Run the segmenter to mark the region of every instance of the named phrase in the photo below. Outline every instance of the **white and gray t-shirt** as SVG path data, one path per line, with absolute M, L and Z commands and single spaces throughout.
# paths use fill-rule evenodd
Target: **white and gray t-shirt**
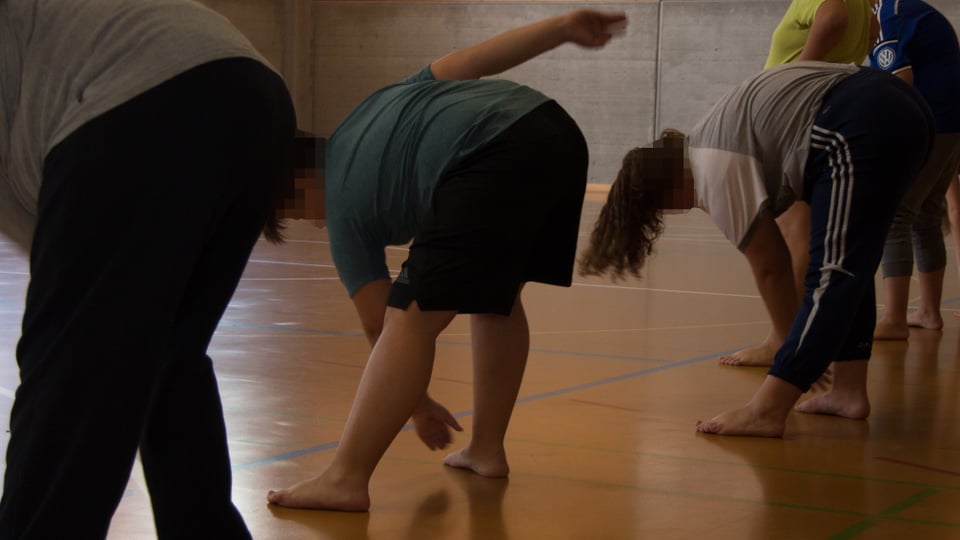
M 0 231 L 28 251 L 36 221 L 36 208 L 44 160 L 50 150 L 83 124 L 155 86 L 194 67 L 218 59 L 237 57 L 253 58 L 269 65 L 248 41 L 227 19 L 193 0 L 0 0 Z
M 804 170 L 809 151 L 811 130 L 825 95 L 835 84 L 860 70 L 857 65 L 816 62 L 795 62 L 764 70 L 738 86 L 719 101 L 694 128 L 690 134 L 689 152 L 698 206 L 706 211 L 725 236 L 740 249 L 756 218 L 765 206 L 778 215 L 803 194 Z

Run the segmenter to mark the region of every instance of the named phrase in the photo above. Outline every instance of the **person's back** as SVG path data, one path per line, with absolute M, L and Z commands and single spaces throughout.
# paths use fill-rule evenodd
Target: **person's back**
M 411 240 L 423 216 L 432 207 L 434 192 L 446 172 L 463 158 L 472 154 L 519 119 L 550 99 L 534 89 L 501 78 L 461 81 L 435 80 L 426 67 L 404 81 L 382 88 L 363 101 L 335 130 L 326 146 L 326 225 L 330 237 L 332 253 L 342 280 L 351 295 L 371 278 L 388 276 L 382 250 L 388 245 L 401 245 Z
M 758 212 L 763 208 L 770 208 L 775 216 L 784 212 L 789 204 L 803 197 L 805 190 L 805 173 L 812 127 L 822 99 L 837 82 L 858 72 L 859 67 L 841 64 L 817 62 L 795 62 L 762 71 L 739 85 L 719 100 L 691 131 L 689 142 L 690 161 L 695 181 L 698 206 L 707 212 L 732 243 L 739 246 L 746 239 Z
M 371 206 L 377 213 L 390 213 L 395 227 L 412 235 L 411 209 L 429 209 L 433 191 L 445 170 L 479 147 L 528 112 L 549 99 L 538 91 L 507 80 L 489 79 L 462 81 L 440 81 L 433 79 L 428 66 L 404 81 L 382 88 L 363 101 L 337 128 L 328 140 L 326 177 L 328 200 L 340 200 L 345 197 L 359 205 Z M 337 219 L 343 208 L 332 204 L 328 207 L 327 220 Z M 402 238 L 397 243 L 406 242 L 410 238 Z M 351 205 L 351 215 L 358 209 Z M 405 215 L 396 215 L 399 208 Z
M 0 231 L 30 255 L 30 275 L 16 357 L 20 380 L 11 412 L 0 511 L 0 538 L 105 538 L 139 451 L 158 538 L 249 539 L 251 535 L 232 500 L 230 463 L 223 412 L 208 346 L 261 231 L 279 240 L 276 216 L 281 182 L 293 180 L 292 152 L 296 118 L 284 80 L 226 18 L 193 0 L 0 0 Z
M 36 206 L 44 160 L 50 150 L 86 122 L 187 69 L 223 57 L 250 57 L 266 62 L 225 17 L 191 0 L 104 0 L 77 2 L 73 0 L 4 0 L 0 2 L 0 180 L 4 211 L 0 217 L 0 230 L 26 250 L 37 213 Z

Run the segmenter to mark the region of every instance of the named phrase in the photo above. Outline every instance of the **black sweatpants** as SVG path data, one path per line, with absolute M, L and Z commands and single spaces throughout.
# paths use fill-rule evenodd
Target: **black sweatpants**
M 85 124 L 47 154 L 40 193 L 38 223 L 30 254 L 31 275 L 17 357 L 21 378 L 11 416 L 11 432 L 0 512 L 0 538 L 103 539 L 125 488 L 139 446 L 159 538 L 249 539 L 249 532 L 231 500 L 231 474 L 222 409 L 212 364 L 205 351 L 241 276 L 251 250 L 260 233 L 277 180 L 292 177 L 291 157 L 295 123 L 290 97 L 281 78 L 255 60 L 229 58 L 191 69 Z
M 903 194 L 929 154 L 934 135 L 932 114 L 922 96 L 913 88 L 887 73 L 872 69 L 864 69 L 838 83 L 825 97 L 811 131 L 810 150 L 805 170 L 805 199 L 810 205 L 810 258 L 805 278 L 806 290 L 800 308 L 784 344 L 777 353 L 769 373 L 794 385 L 804 392 L 823 374 L 831 362 L 870 359 L 876 318 L 875 275 L 879 265 L 886 237 Z

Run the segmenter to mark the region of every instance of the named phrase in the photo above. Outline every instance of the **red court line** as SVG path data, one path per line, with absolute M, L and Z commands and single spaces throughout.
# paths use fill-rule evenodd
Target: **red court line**
M 953 476 L 960 477 L 960 472 L 937 468 L 915 463 L 893 458 L 881 457 L 876 457 L 875 455 L 874 459 L 907 466 L 925 470 L 949 475 Z

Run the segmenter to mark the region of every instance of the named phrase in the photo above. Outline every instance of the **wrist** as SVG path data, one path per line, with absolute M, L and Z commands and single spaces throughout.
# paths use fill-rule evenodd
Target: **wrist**
M 576 17 L 579 11 L 575 11 L 557 17 L 557 24 L 558 28 L 557 32 L 560 37 L 560 44 L 574 41 L 575 37 Z

